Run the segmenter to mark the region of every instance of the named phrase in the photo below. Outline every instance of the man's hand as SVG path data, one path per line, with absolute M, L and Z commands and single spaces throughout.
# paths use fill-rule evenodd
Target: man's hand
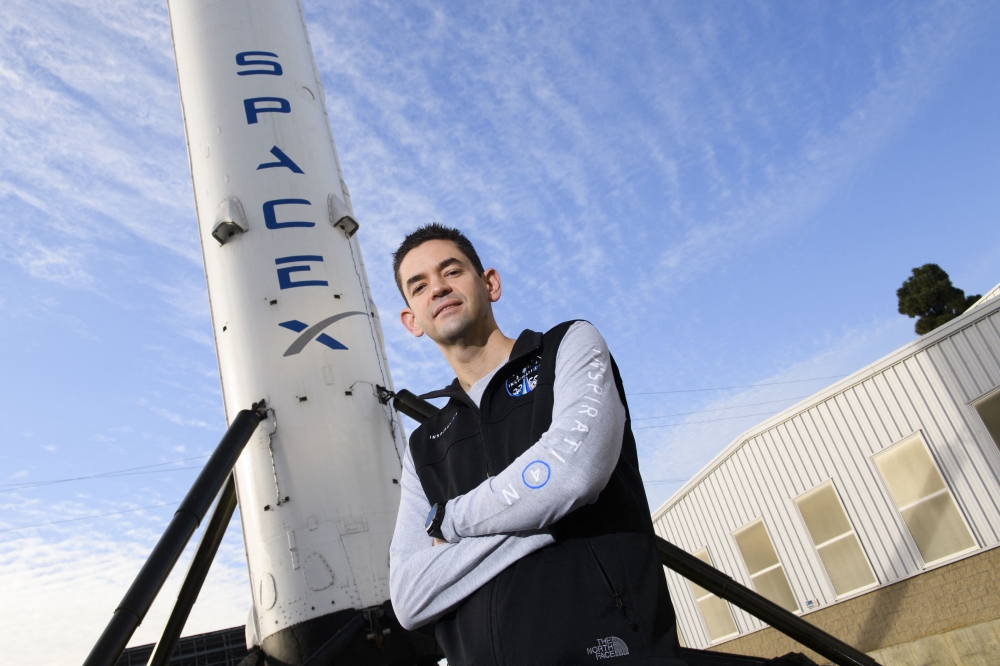
M 441 539 L 433 538 L 433 546 L 443 545 L 449 543 L 445 540 Z

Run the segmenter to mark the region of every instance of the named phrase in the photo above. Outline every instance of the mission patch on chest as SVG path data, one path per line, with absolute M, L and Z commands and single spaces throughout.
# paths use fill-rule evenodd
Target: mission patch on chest
M 523 367 L 513 373 L 506 381 L 506 389 L 508 394 L 513 397 L 519 397 L 531 392 L 537 386 L 538 376 L 541 359 L 541 354 L 538 354 L 527 362 Z

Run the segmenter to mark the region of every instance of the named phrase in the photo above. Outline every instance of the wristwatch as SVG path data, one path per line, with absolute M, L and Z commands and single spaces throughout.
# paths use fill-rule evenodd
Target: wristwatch
M 445 504 L 433 504 L 428 514 L 425 524 L 425 529 L 428 535 L 433 538 L 444 540 L 444 537 L 441 531 L 441 527 L 445 513 Z

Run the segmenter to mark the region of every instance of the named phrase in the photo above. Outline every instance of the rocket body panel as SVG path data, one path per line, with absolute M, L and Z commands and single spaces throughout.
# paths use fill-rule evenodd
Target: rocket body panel
M 393 409 L 379 401 L 376 385 L 391 387 L 379 325 L 353 228 L 333 226 L 329 197 L 337 197 L 340 210 L 351 210 L 327 120 L 325 102 L 297 1 L 169 0 L 169 10 L 225 406 L 230 415 L 264 396 L 271 411 L 235 467 L 238 494 L 261 639 L 295 624 L 333 612 L 374 606 L 388 600 L 388 550 L 398 505 L 403 434 Z

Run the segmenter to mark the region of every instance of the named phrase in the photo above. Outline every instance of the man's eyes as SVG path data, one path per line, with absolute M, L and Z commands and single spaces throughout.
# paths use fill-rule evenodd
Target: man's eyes
M 443 273 L 444 277 L 453 277 L 458 276 L 462 274 L 462 270 L 458 268 L 448 270 Z M 411 292 L 412 295 L 417 295 L 423 291 L 427 285 L 426 283 L 422 283 L 412 287 Z

